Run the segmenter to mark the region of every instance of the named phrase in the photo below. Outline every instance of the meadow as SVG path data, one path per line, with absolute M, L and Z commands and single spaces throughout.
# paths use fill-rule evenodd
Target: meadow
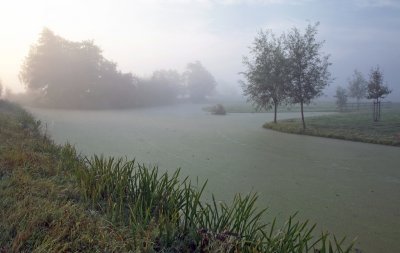
M 372 121 L 372 114 L 370 110 L 354 111 L 343 112 L 335 115 L 312 117 L 307 120 L 307 129 L 303 130 L 300 119 L 289 119 L 280 121 L 275 124 L 272 122 L 268 122 L 263 126 L 266 128 L 289 133 L 301 134 L 340 139 L 388 145 L 400 146 L 400 104 L 394 104 L 389 108 L 382 109 L 381 120 L 376 122 Z
M 216 201 L 232 201 L 236 193 L 247 194 L 257 192 L 259 196 L 256 204 L 260 207 L 268 207 L 265 220 L 270 221 L 277 216 L 277 222 L 283 224 L 287 217 L 299 211 L 297 217 L 318 223 L 316 231 L 331 231 L 339 237 L 358 238 L 355 247 L 368 252 L 395 252 L 400 250 L 398 210 L 400 195 L 400 172 L 397 167 L 400 162 L 400 150 L 395 147 L 297 135 L 289 135 L 261 128 L 263 124 L 273 118 L 271 113 L 229 113 L 224 116 L 212 115 L 202 110 L 203 105 L 119 111 L 70 111 L 30 109 L 33 114 L 47 124 L 46 131 L 58 144 L 68 141 L 76 146 L 79 151 L 86 155 L 101 154 L 120 157 L 135 158 L 137 162 L 151 166 L 158 165 L 161 171 L 172 172 L 181 167 L 180 175 L 201 182 L 208 180 L 203 196 L 205 200 L 212 201 L 211 194 L 215 194 Z M 297 112 L 293 113 L 279 113 L 279 119 L 288 119 L 300 116 Z M 323 112 L 307 112 L 307 117 L 330 114 Z

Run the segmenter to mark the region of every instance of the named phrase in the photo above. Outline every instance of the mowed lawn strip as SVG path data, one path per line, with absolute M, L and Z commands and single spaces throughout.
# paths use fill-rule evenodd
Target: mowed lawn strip
M 382 111 L 380 122 L 374 122 L 372 119 L 372 113 L 368 112 L 359 112 L 341 113 L 330 115 L 320 116 L 307 118 L 306 121 L 307 128 L 303 130 L 300 119 L 279 120 L 275 125 L 272 121 L 264 124 L 265 128 L 288 133 L 300 134 L 332 138 L 387 145 L 400 146 L 400 110 L 396 108 Z

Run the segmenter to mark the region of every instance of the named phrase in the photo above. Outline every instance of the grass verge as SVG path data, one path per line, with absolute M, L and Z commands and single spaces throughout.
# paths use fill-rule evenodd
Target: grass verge
M 275 125 L 272 121 L 264 124 L 264 127 L 270 129 L 288 133 L 300 134 L 332 138 L 355 141 L 396 146 L 400 146 L 400 109 L 390 109 L 383 111 L 381 121 L 377 122 L 373 122 L 371 113 L 365 112 L 342 113 L 330 115 L 321 116 L 306 118 L 306 123 L 307 127 L 304 131 L 300 119 L 279 120 Z
M 231 203 L 220 202 L 214 199 L 210 203 L 202 202 L 202 195 L 206 184 L 194 184 L 187 178 L 182 180 L 178 170 L 172 174 L 160 173 L 157 167 L 149 168 L 127 159 L 98 156 L 89 158 L 79 155 L 71 145 L 56 146 L 52 140 L 42 133 L 41 124 L 19 106 L 0 100 L 0 252 L 283 252 L 351 252 L 353 243 L 347 243 L 325 233 L 315 236 L 314 226 L 307 221 L 298 221 L 294 215 L 281 227 L 277 227 L 275 221 L 265 224 L 263 216 L 265 210 L 256 209 L 257 194 L 251 194 L 243 196 L 238 193 Z

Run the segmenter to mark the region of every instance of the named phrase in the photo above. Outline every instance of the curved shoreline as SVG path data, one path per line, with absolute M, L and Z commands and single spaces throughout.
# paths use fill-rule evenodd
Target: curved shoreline
M 400 118 L 400 113 L 395 112 L 386 116 L 386 119 L 379 122 L 372 122 L 369 118 L 369 114 L 365 113 L 345 113 L 325 115 L 306 118 L 307 129 L 302 128 L 300 119 L 289 119 L 281 120 L 276 123 L 270 122 L 266 122 L 263 126 L 264 128 L 285 133 L 313 136 L 359 142 L 386 145 L 400 147 L 400 130 L 396 129 L 398 128 L 397 123 Z

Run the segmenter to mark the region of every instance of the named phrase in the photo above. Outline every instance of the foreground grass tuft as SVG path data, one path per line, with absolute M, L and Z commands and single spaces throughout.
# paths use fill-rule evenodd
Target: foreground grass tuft
M 179 169 L 172 173 L 161 173 L 157 167 L 150 168 L 126 159 L 100 156 L 84 157 L 78 154 L 73 146 L 68 144 L 61 146 L 55 145 L 49 138 L 42 134 L 41 124 L 17 105 L 0 100 L 0 252 L 211 252 L 351 252 L 353 245 L 324 234 L 315 237 L 314 225 L 296 220 L 295 216 L 289 218 L 283 227 L 277 227 L 275 221 L 265 224 L 263 216 L 265 210 L 256 209 L 257 194 L 251 194 L 243 196 L 238 194 L 231 203 L 218 202 L 214 197 L 210 203 L 201 201 L 206 184 L 194 184 L 187 178 L 181 178 Z

